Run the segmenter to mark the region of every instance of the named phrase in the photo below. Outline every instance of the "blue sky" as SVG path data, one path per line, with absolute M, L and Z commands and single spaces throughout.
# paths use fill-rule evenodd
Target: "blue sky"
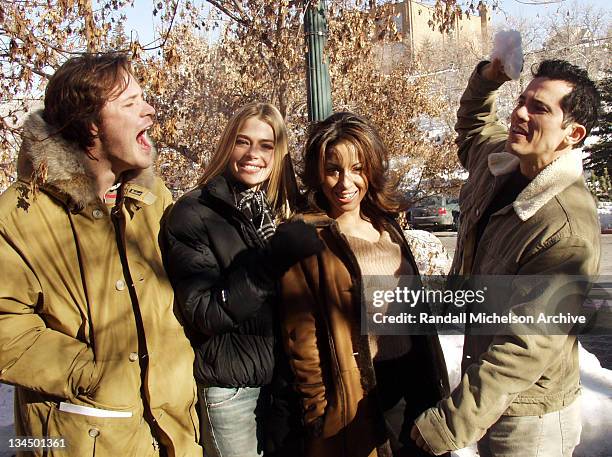
M 612 16 L 612 2 L 609 0 L 539 0 L 500 0 L 500 7 L 502 11 L 492 12 L 492 19 L 493 23 L 504 22 L 505 14 L 512 17 L 533 18 L 531 19 L 543 18 L 553 13 L 560 8 L 566 8 L 573 5 L 584 5 L 589 4 L 599 9 L 605 10 Z M 135 0 L 135 6 L 126 8 L 128 19 L 126 26 L 127 33 L 134 31 L 138 34 L 141 44 L 145 44 L 150 42 L 159 36 L 154 36 L 155 25 L 158 23 L 152 12 L 152 5 L 160 0 Z M 537 5 L 532 3 L 543 2 L 549 2 L 549 3 Z M 433 0 L 429 0 L 422 3 L 433 3 Z M 196 0 L 196 3 L 204 3 L 201 1 Z
M 559 8 L 565 9 L 575 5 L 591 5 L 598 9 L 606 10 L 609 15 L 612 11 L 612 3 L 608 0 L 562 0 L 558 1 L 546 0 L 500 0 L 500 7 L 503 11 L 511 16 L 518 17 L 533 18 L 544 17 L 555 12 Z M 493 20 L 502 20 L 504 16 L 501 12 L 494 14 Z M 532 4 L 537 2 L 544 3 L 539 5 Z

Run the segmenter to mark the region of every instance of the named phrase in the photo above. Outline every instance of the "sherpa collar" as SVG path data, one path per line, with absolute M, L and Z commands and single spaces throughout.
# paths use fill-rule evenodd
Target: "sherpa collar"
M 89 204 L 101 202 L 97 194 L 93 178 L 87 173 L 85 161 L 89 160 L 84 152 L 75 143 L 67 141 L 62 137 L 54 132 L 53 128 L 42 119 L 42 109 L 32 113 L 24 123 L 24 128 L 23 140 L 18 159 L 18 177 L 22 180 L 29 182 L 34 189 L 40 187 L 49 191 L 67 204 L 71 211 L 78 212 Z M 129 184 L 126 188 L 124 193 L 126 197 L 139 200 L 146 204 L 150 204 L 155 198 L 148 190 L 153 187 L 155 177 L 151 166 L 144 170 L 140 170 L 122 178 L 124 185 Z
M 513 203 L 513 208 L 520 219 L 525 221 L 530 218 L 549 201 L 576 181 L 583 174 L 581 151 L 576 148 L 559 157 L 543 169 L 527 186 L 518 196 Z M 490 172 L 496 177 L 507 174 L 517 169 L 519 165 L 519 158 L 507 152 L 493 153 L 488 156 L 488 164 Z

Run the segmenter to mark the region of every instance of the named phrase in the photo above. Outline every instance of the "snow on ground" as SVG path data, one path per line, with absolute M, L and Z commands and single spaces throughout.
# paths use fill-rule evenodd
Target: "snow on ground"
M 612 443 L 609 439 L 609 435 L 612 428 L 612 416 L 610 412 L 612 408 L 612 371 L 602 368 L 598 359 L 593 355 L 580 346 L 581 382 L 583 387 L 582 400 L 582 427 L 581 444 L 574 453 L 574 457 L 608 457 L 612 455 Z
M 14 435 L 13 426 L 13 387 L 11 386 L 0 383 L 0 457 L 10 457 L 15 453 L 8 450 L 8 439 Z

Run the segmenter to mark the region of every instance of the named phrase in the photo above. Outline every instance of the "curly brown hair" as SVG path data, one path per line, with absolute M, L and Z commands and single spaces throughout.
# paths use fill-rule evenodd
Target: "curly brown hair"
M 119 95 L 127 86 L 132 75 L 131 68 L 127 55 L 123 53 L 106 53 L 102 54 L 86 54 L 68 59 L 54 74 L 50 79 L 46 88 L 42 118 L 51 126 L 65 139 L 77 143 L 84 151 L 93 146 L 96 137 L 92 130 L 92 125 L 101 125 L 101 112 L 106 102 Z
M 301 176 L 307 191 L 308 199 L 312 209 L 328 211 L 328 203 L 322 191 L 323 173 L 326 154 L 335 146 L 342 143 L 347 143 L 353 146 L 358 153 L 363 166 L 363 175 L 368 184 L 368 188 L 360 207 L 361 214 L 378 227 L 384 218 L 396 216 L 400 208 L 399 197 L 397 190 L 397 181 L 390 178 L 388 160 L 388 151 L 375 126 L 365 118 L 350 112 L 339 112 L 333 114 L 321 122 L 314 124 L 309 133 L 306 143 L 304 157 L 304 170 Z

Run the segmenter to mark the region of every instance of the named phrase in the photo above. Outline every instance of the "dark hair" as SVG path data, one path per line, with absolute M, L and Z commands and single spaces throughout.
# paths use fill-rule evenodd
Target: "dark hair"
M 561 107 L 564 113 L 564 126 L 571 122 L 576 122 L 584 126 L 586 130 L 586 136 L 575 146 L 581 146 L 592 129 L 597 122 L 600 102 L 600 95 L 595 84 L 589 77 L 587 71 L 563 60 L 544 60 L 539 65 L 535 73 L 532 68 L 532 73 L 535 78 L 544 78 L 555 80 L 564 81 L 572 86 L 574 89 L 561 100 Z
M 95 136 L 91 131 L 91 127 L 95 124 L 99 126 L 101 121 L 100 114 L 106 102 L 114 95 L 119 95 L 127 86 L 129 81 L 126 75 L 131 75 L 131 69 L 129 61 L 126 55 L 122 53 L 107 53 L 103 54 L 86 54 L 67 60 L 54 74 L 50 79 L 46 88 L 43 115 L 43 119 L 55 129 L 64 139 L 77 143 L 81 148 L 86 149 L 94 145 Z
M 348 143 L 354 146 L 358 153 L 363 166 L 363 173 L 368 185 L 367 193 L 361 203 L 361 213 L 371 221 L 375 226 L 379 226 L 384 216 L 394 216 L 399 210 L 399 200 L 396 191 L 396 183 L 392 182 L 389 175 L 387 149 L 374 126 L 365 118 L 349 112 L 339 112 L 314 125 L 311 129 L 306 143 L 304 157 L 304 170 L 302 174 L 302 180 L 306 188 L 310 203 L 315 209 L 328 210 L 328 203 L 321 191 L 323 173 L 326 153 L 335 146 L 342 143 Z

